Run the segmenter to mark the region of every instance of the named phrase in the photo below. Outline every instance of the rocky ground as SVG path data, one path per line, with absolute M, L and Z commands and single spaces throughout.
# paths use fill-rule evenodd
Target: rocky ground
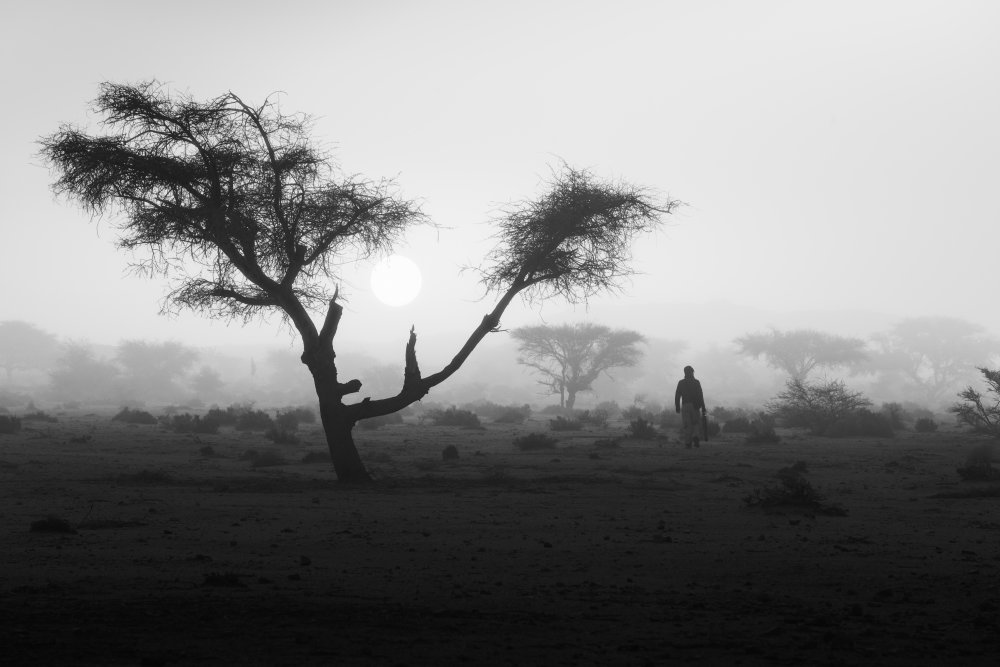
M 161 665 L 539 664 L 914 665 L 993 665 L 1000 652 L 1000 484 L 963 482 L 955 470 L 982 440 L 956 432 L 902 433 L 891 439 L 819 439 L 787 431 L 779 444 L 749 445 L 733 434 L 688 451 L 675 442 L 622 440 L 617 447 L 599 447 L 596 440 L 623 433 L 623 425 L 563 434 L 556 448 L 522 453 L 511 445 L 515 435 L 547 429 L 541 416 L 520 426 L 489 425 L 482 431 L 406 423 L 358 433 L 359 447 L 379 481 L 366 487 L 338 487 L 328 462 L 302 463 L 304 455 L 324 449 L 317 426 L 307 428 L 299 445 L 273 446 L 259 433 L 224 430 L 217 435 L 176 434 L 156 425 L 125 425 L 98 414 L 78 414 L 50 423 L 27 422 L 21 433 L 0 436 L 0 554 L 0 640 L 4 664 Z M 783 488 L 777 472 L 804 461 L 803 479 L 824 496 L 818 505 L 750 506 L 745 499 Z M 275 448 L 287 464 L 255 468 L 244 454 Z M 459 459 L 442 461 L 445 446 L 455 445 Z

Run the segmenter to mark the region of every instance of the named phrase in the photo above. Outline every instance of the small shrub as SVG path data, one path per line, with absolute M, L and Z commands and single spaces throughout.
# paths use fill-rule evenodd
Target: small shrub
M 279 411 L 278 415 L 288 415 L 290 419 L 295 419 L 297 424 L 311 424 L 316 423 L 317 417 L 315 411 L 309 408 L 301 407 L 291 407 L 283 410 Z
M 613 401 L 601 401 L 595 407 L 595 412 L 598 411 L 602 412 L 608 416 L 608 419 L 615 419 L 619 417 L 622 411 L 617 402 Z
M 448 461 L 449 460 L 456 460 L 460 457 L 457 448 L 453 445 L 447 445 L 442 451 L 442 460 Z
M 0 434 L 11 434 L 18 433 L 22 427 L 21 419 L 17 417 L 5 415 L 0 415 Z
M 621 410 L 620 414 L 623 419 L 630 421 L 634 421 L 638 419 L 643 419 L 650 422 L 654 420 L 656 413 L 648 409 L 638 405 L 631 405 Z
M 502 405 L 489 401 L 478 401 L 462 405 L 461 408 L 468 410 L 476 414 L 481 418 L 489 419 L 494 422 L 505 423 L 522 423 L 530 414 L 531 410 L 529 404 L 519 405 Z
M 913 427 L 915 432 L 922 433 L 932 433 L 938 431 L 938 426 L 933 418 L 921 417 L 916 420 Z
M 648 421 L 642 417 L 638 417 L 630 422 L 628 429 L 629 436 L 638 439 L 654 439 L 657 435 L 657 429 Z
M 995 469 L 992 465 L 993 457 L 993 443 L 985 443 L 972 449 L 967 457 L 965 466 L 957 469 L 958 474 L 966 481 L 992 481 L 1000 479 L 1000 470 Z
M 158 419 L 148 412 L 140 409 L 135 409 L 128 407 L 123 407 L 111 420 L 131 424 L 158 424 Z
M 751 432 L 752 426 L 752 418 L 748 416 L 738 416 L 725 420 L 724 419 L 723 431 L 728 434 L 732 433 L 736 434 L 741 433 L 747 433 Z
M 580 423 L 598 428 L 606 428 L 610 416 L 608 412 L 601 409 L 595 408 L 591 410 L 578 411 L 575 416 Z
M 199 449 L 199 454 L 206 458 L 213 458 L 218 456 L 213 447 L 209 445 L 205 445 Z
M 231 407 L 229 409 L 223 410 L 217 407 L 211 407 L 204 416 L 204 419 L 209 419 L 221 426 L 235 426 L 237 414 Z
M 582 424 L 579 420 L 565 417 L 560 415 L 549 421 L 549 428 L 553 431 L 568 431 L 579 430 L 582 428 Z
M 745 444 L 775 444 L 781 442 L 781 437 L 776 433 L 773 419 L 762 417 L 750 422 L 750 429 L 744 440 Z
M 683 419 L 681 415 L 676 412 L 676 410 L 662 410 L 658 415 L 656 419 L 659 427 L 664 431 L 677 430 L 682 428 L 683 424 Z M 649 421 L 653 421 L 652 417 Z
M 892 402 L 884 402 L 880 409 L 880 413 L 888 420 L 890 427 L 894 430 L 905 430 L 907 421 L 911 421 L 911 416 L 900 403 Z
M 361 420 L 356 425 L 363 430 L 375 430 L 388 425 L 404 423 L 403 416 L 398 412 L 388 414 Z
M 531 451 L 555 448 L 558 439 L 543 433 L 529 433 L 529 434 L 513 439 L 514 446 L 521 451 Z
M 482 428 L 478 415 L 468 410 L 456 408 L 454 405 L 445 410 L 432 410 L 425 416 L 438 426 L 455 426 L 478 429 Z
M 780 482 L 780 486 L 768 486 L 755 488 L 750 494 L 743 498 L 746 506 L 767 508 L 778 507 L 795 507 L 808 509 L 826 514 L 837 515 L 845 515 L 846 511 L 836 506 L 826 505 L 822 502 L 823 498 L 819 492 L 815 490 L 805 476 L 807 472 L 807 464 L 801 460 L 792 465 L 781 469 L 776 475 Z
M 516 408 L 510 408 L 494 417 L 492 422 L 500 424 L 523 424 L 524 422 L 530 414 L 530 409 L 527 405 L 523 407 L 528 409 Z
M 883 413 L 875 413 L 870 410 L 862 408 L 842 417 L 833 423 L 826 429 L 825 434 L 830 437 L 843 437 L 860 436 L 883 437 L 889 438 L 894 437 L 894 432 L 889 418 Z
M 274 421 L 269 414 L 262 410 L 254 410 L 249 408 L 237 414 L 234 426 L 237 431 L 266 431 L 275 427 Z

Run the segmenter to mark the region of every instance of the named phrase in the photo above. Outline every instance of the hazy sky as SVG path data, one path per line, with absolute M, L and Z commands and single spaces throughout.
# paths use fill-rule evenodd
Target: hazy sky
M 157 314 L 164 283 L 127 276 L 128 257 L 115 249 L 111 221 L 93 222 L 74 205 L 54 199 L 36 141 L 65 121 L 97 127 L 88 109 L 101 81 L 133 82 L 154 77 L 204 99 L 230 90 L 253 102 L 279 90 L 282 108 L 318 116 L 317 138 L 330 145 L 346 172 L 393 177 L 442 228 L 418 228 L 398 250 L 418 263 L 424 274 L 422 294 L 409 306 L 391 309 L 369 296 L 367 265 L 345 274 L 348 303 L 341 336 L 397 338 L 401 347 L 411 323 L 422 333 L 471 330 L 487 310 L 472 274 L 458 274 L 461 264 L 475 264 L 491 246 L 489 220 L 500 204 L 532 196 L 558 160 L 652 188 L 688 203 L 662 234 L 642 239 L 634 257 L 638 275 L 622 297 L 594 300 L 588 313 L 565 314 L 561 304 L 512 308 L 504 326 L 574 318 L 635 327 L 647 334 L 683 339 L 686 327 L 670 304 L 706 301 L 779 311 L 873 310 L 896 316 L 949 315 L 970 319 L 1000 333 L 992 256 L 1000 243 L 996 196 L 1000 182 L 1000 1 L 971 1 L 566 1 L 257 2 L 253 1 L 38 1 L 5 4 L 0 24 L 5 142 L 0 158 L 0 281 L 0 320 L 25 319 L 63 336 L 112 343 L 124 338 L 173 339 L 210 344 L 289 340 L 271 324 L 241 328 L 188 315 L 171 320 Z

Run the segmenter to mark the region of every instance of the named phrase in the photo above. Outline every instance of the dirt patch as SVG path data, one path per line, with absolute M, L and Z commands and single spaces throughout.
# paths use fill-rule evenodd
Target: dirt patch
M 541 428 L 537 422 L 472 431 L 405 423 L 357 434 L 362 452 L 379 479 L 368 487 L 339 487 L 328 466 L 303 460 L 323 439 L 307 429 L 300 444 L 280 448 L 286 464 L 256 468 L 239 456 L 249 448 L 271 447 L 262 437 L 225 431 L 193 439 L 155 429 L 145 433 L 98 421 L 61 419 L 57 439 L 29 430 L 1 439 L 5 570 L 0 585 L 0 638 L 6 664 L 287 665 L 316 664 L 873 664 L 888 665 L 985 664 L 1000 651 L 1000 577 L 995 496 L 954 473 L 976 440 L 957 446 L 949 434 L 901 434 L 892 440 L 784 438 L 782 443 L 746 446 L 738 436 L 721 436 L 693 451 L 670 443 L 623 439 L 626 424 L 612 424 L 592 435 L 618 444 L 595 453 L 592 441 L 562 440 L 552 450 L 520 451 L 512 438 Z M 778 471 L 804 461 L 810 485 L 847 514 L 833 517 L 798 507 L 751 507 L 744 500 L 749 493 L 776 484 Z M 31 530 L 32 525 L 55 518 L 66 531 Z M 459 458 L 441 459 L 444 445 L 454 445 Z M 69 442 L 86 431 L 90 441 Z

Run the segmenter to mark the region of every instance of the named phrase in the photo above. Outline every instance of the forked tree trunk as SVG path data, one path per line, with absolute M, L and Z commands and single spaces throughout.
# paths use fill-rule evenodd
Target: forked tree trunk
M 354 423 L 349 419 L 339 396 L 320 396 L 320 408 L 321 420 L 335 472 L 339 481 L 343 483 L 363 483 L 371 481 L 371 477 L 363 465 L 352 435 Z

